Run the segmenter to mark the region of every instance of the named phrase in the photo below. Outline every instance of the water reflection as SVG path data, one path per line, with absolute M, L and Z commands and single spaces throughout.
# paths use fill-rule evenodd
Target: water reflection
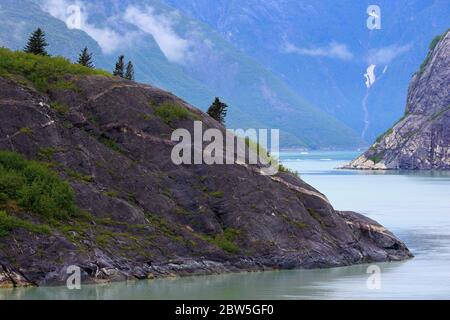
M 278 271 L 259 273 L 246 273 L 180 278 L 116 283 L 104 285 L 84 285 L 81 290 L 71 291 L 64 287 L 17 289 L 4 290 L 0 291 L 0 299 L 136 299 L 246 299 L 299 299 L 330 298 L 339 297 L 337 284 L 341 281 L 352 282 L 352 293 L 369 299 L 377 297 L 377 292 L 366 287 L 367 275 L 367 265 L 318 270 L 302 270 Z M 388 272 L 400 267 L 403 263 L 380 264 L 383 272 Z

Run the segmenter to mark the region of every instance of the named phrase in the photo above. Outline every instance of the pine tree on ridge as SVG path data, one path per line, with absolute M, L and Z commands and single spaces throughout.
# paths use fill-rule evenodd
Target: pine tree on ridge
M 216 97 L 214 102 L 213 103 L 209 108 L 207 112 L 210 116 L 219 122 L 223 125 L 225 124 L 225 120 L 227 113 L 228 106 L 224 103 L 220 101 L 221 100 L 217 97 Z
M 37 28 L 31 35 L 28 40 L 28 42 L 25 48 L 24 47 L 24 52 L 38 55 L 49 56 L 49 55 L 45 49 L 48 45 L 45 39 L 45 34 L 41 28 Z
M 125 79 L 129 80 L 134 81 L 135 77 L 134 67 L 132 62 L 130 61 L 129 61 L 126 68 Z
M 113 73 L 114 76 L 118 76 L 122 78 L 124 78 L 125 74 L 124 75 L 125 70 L 124 72 L 125 67 L 124 60 L 125 59 L 124 55 L 120 55 L 122 56 L 119 56 L 115 66 L 115 69 Z
M 90 68 L 94 68 L 94 65 L 92 60 L 93 54 L 89 52 L 87 47 L 85 47 L 82 51 L 79 56 L 78 63 L 79 64 L 86 67 Z

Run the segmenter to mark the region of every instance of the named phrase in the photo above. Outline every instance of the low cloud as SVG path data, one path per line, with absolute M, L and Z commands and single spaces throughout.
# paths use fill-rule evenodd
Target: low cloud
M 353 55 L 345 44 L 338 43 L 333 41 L 329 45 L 321 47 L 314 47 L 306 48 L 298 47 L 290 43 L 286 42 L 283 48 L 283 52 L 291 54 L 296 54 L 309 56 L 316 57 L 326 57 L 335 58 L 343 60 L 351 60 L 353 57 Z
M 150 35 L 154 38 L 161 50 L 170 62 L 183 63 L 189 52 L 190 44 L 188 40 L 184 39 L 177 35 L 173 28 L 173 19 L 168 16 L 160 14 L 156 14 L 152 7 L 146 7 L 143 11 L 134 6 L 129 6 L 124 15 L 124 20 L 129 23 L 135 26 L 145 33 Z
M 376 49 L 369 50 L 366 60 L 368 64 L 382 65 L 386 65 L 391 63 L 394 59 L 406 52 L 410 50 L 412 46 L 410 45 L 402 45 L 404 46 L 397 45 L 393 45 Z
M 54 17 L 66 23 L 70 28 L 70 23 L 73 12 L 70 11 L 71 6 L 77 6 L 81 9 L 80 24 L 74 28 L 84 31 L 98 43 L 104 53 L 108 54 L 116 51 L 119 47 L 131 42 L 135 35 L 134 33 L 120 34 L 108 27 L 101 28 L 88 23 L 88 10 L 86 4 L 81 1 L 59 0 L 45 0 L 42 4 L 42 9 Z
M 108 18 L 109 23 L 115 23 L 126 22 L 136 27 L 138 30 L 129 31 L 124 33 L 119 33 L 113 29 L 108 27 L 98 27 L 88 22 L 88 8 L 89 4 L 79 0 L 44 0 L 42 6 L 44 10 L 54 17 L 65 22 L 70 28 L 71 18 L 74 13 L 70 11 L 71 6 L 78 6 L 82 12 L 79 26 L 74 27 L 85 32 L 98 42 L 104 53 L 112 53 L 128 45 L 132 45 L 134 39 L 136 41 L 138 36 L 144 33 L 152 36 L 167 59 L 172 62 L 181 63 L 185 62 L 190 50 L 190 45 L 189 41 L 178 36 L 173 27 L 174 17 L 169 15 L 157 14 L 153 8 L 149 6 L 142 10 L 134 6 L 129 6 L 123 14 Z

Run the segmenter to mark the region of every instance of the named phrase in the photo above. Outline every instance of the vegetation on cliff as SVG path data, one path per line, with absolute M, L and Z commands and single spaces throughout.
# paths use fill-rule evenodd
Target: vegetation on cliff
M 61 219 L 66 219 L 74 213 L 75 209 L 73 191 L 67 182 L 61 181 L 57 174 L 49 169 L 48 165 L 33 161 L 28 161 L 22 156 L 16 153 L 4 151 L 0 151 L 0 206 L 12 200 L 22 207 L 27 209 L 48 219 L 56 218 Z
M 448 30 L 441 34 L 436 36 L 431 42 L 429 46 L 429 50 L 427 55 L 425 59 L 421 65 L 418 72 L 418 75 L 422 75 L 425 70 L 425 68 L 429 62 L 432 56 L 433 51 L 437 45 L 445 36 L 450 30 L 449 28 Z
M 5 48 L 0 48 L 0 76 L 16 79 L 17 81 L 24 80 L 31 82 L 35 88 L 41 91 L 46 91 L 52 86 L 65 84 L 56 82 L 56 78 L 66 75 L 93 75 L 112 76 L 107 72 L 102 70 L 94 69 L 77 64 L 73 64 L 68 60 L 62 57 L 51 57 L 33 54 L 17 51 L 14 52 Z

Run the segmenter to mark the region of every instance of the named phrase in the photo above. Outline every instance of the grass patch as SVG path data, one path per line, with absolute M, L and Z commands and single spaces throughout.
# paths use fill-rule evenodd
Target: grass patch
M 111 74 L 105 71 L 87 68 L 78 64 L 74 64 L 62 57 L 52 57 L 30 54 L 19 51 L 14 51 L 4 48 L 0 48 L 0 76 L 5 76 L 11 78 L 15 76 L 21 76 L 31 82 L 36 89 L 40 91 L 47 91 L 53 87 L 68 89 L 73 89 L 73 86 L 63 82 L 52 82 L 49 80 L 67 75 L 99 75 L 111 77 Z
M 117 198 L 119 195 L 120 194 L 116 191 L 107 191 L 109 192 L 105 192 L 105 195 L 112 198 Z
M 419 69 L 418 74 L 419 76 L 422 75 L 432 56 L 432 54 L 434 50 L 437 45 L 445 36 L 450 30 L 449 28 L 447 31 L 442 34 L 435 37 L 431 42 L 429 46 L 429 51 L 425 59 L 421 65 Z
M 165 123 L 169 125 L 177 120 L 186 119 L 199 119 L 199 117 L 184 107 L 179 105 L 172 102 L 165 102 L 154 109 L 155 115 L 162 119 Z
M 33 233 L 44 234 L 51 234 L 51 228 L 47 225 L 35 224 L 8 214 L 4 211 L 0 211 L 0 237 L 6 236 L 12 231 L 16 229 L 24 229 Z
M 50 84 L 49 83 L 48 89 L 51 90 L 69 90 L 77 92 L 81 91 L 80 90 L 75 83 L 65 80 L 57 80 L 57 81 Z
M 377 143 L 381 143 L 382 139 L 387 136 L 393 133 L 393 128 L 391 128 L 389 129 L 385 132 L 379 136 L 377 137 L 376 142 Z
M 323 222 L 321 217 L 319 213 L 315 210 L 311 208 L 308 208 L 307 210 L 309 213 L 311 217 L 313 217 L 316 221 L 320 223 L 320 225 L 324 226 L 324 222 Z
M 109 234 L 105 233 L 96 236 L 95 240 L 96 244 L 97 244 L 102 247 L 106 247 L 108 244 L 112 242 L 112 238 Z
M 60 180 L 59 176 L 48 168 L 48 166 L 42 163 L 27 160 L 22 156 L 16 153 L 4 151 L 0 151 L 0 193 L 3 204 L 7 201 L 11 200 L 17 202 L 19 206 L 43 217 L 49 219 L 66 219 L 75 213 L 74 193 L 68 183 Z
M 202 240 L 214 245 L 229 253 L 235 254 L 240 251 L 239 247 L 235 243 L 235 242 L 240 233 L 240 231 L 236 229 L 230 228 L 226 228 L 223 233 L 213 236 L 215 237 L 204 235 L 198 235 Z
M 220 191 L 216 191 L 214 192 L 210 192 L 209 195 L 216 198 L 223 198 L 224 196 L 224 192 Z
M 163 218 L 153 214 L 147 213 L 145 216 L 154 227 L 161 232 L 166 236 L 173 240 L 178 242 L 182 242 L 184 241 L 182 237 L 176 233 L 172 226 Z
M 299 172 L 297 171 L 292 170 L 286 167 L 281 164 L 279 164 L 279 171 L 285 173 L 289 173 L 294 175 L 298 177 L 299 177 Z
M 309 225 L 308 224 L 304 222 L 291 219 L 287 214 L 283 214 L 282 216 L 288 223 L 297 228 L 301 229 L 305 229 L 309 227 Z
M 51 162 L 53 157 L 56 152 L 56 149 L 52 147 L 48 147 L 44 148 L 40 148 L 37 154 L 38 158 L 44 161 Z
M 88 183 L 93 182 L 93 176 L 83 175 L 71 169 L 67 168 L 65 168 L 65 171 L 69 177 L 75 180 Z
M 31 136 L 32 134 L 32 130 L 30 128 L 26 127 L 23 127 L 19 129 L 20 133 L 25 134 L 23 135 Z
M 103 136 L 101 137 L 100 137 L 99 141 L 103 144 L 110 149 L 119 153 L 123 153 L 123 151 L 115 141 L 109 138 Z
M 377 164 L 382 161 L 385 154 L 385 152 L 383 151 L 378 153 L 377 153 L 369 157 L 368 156 L 368 160 L 370 160 L 374 162 L 374 164 Z
M 245 137 L 245 143 L 246 145 L 249 149 L 249 151 L 252 150 L 257 153 L 259 157 L 263 158 L 264 162 L 266 163 L 270 163 L 271 165 L 272 166 L 276 168 L 278 165 L 278 170 L 279 172 L 288 173 L 296 176 L 299 177 L 299 172 L 297 171 L 292 170 L 284 166 L 280 163 L 278 159 L 273 156 L 263 147 L 258 143 L 254 141 L 248 137 Z
M 60 103 L 56 102 L 52 102 L 50 105 L 50 107 L 59 113 L 65 115 L 63 114 L 67 114 L 69 112 L 69 108 L 66 106 Z
M 382 139 L 387 136 L 393 133 L 393 128 L 398 124 L 404 120 L 409 114 L 405 112 L 405 114 L 390 128 L 385 132 L 376 138 L 376 143 L 381 143 Z

